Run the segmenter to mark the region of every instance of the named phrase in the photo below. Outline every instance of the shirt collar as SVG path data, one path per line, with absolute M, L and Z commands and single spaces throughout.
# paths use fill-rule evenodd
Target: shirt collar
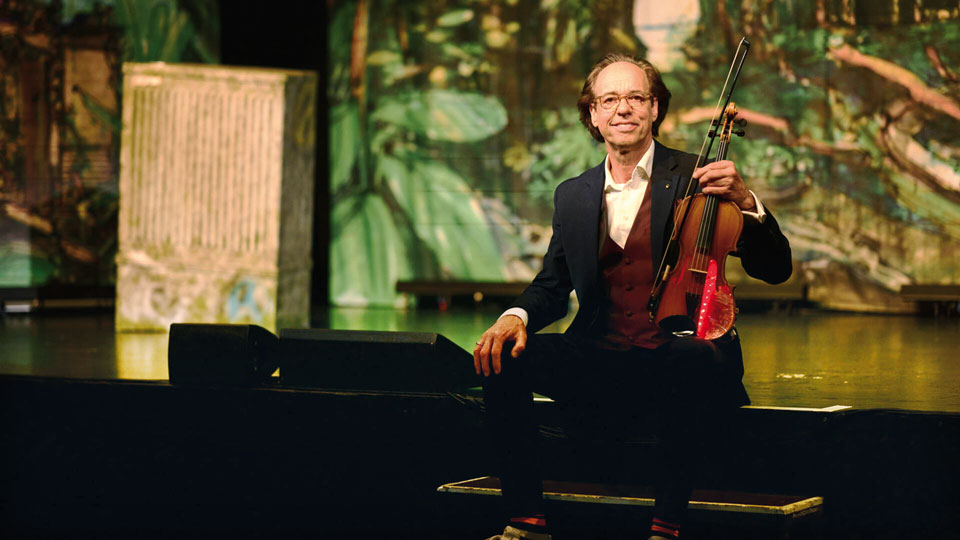
M 648 149 L 640 159 L 631 176 L 631 178 L 626 184 L 618 184 L 614 182 L 609 167 L 609 153 L 604 162 L 605 179 L 604 186 L 604 192 L 621 191 L 628 188 L 636 188 L 641 180 L 648 181 L 651 177 L 655 144 L 652 141 Z

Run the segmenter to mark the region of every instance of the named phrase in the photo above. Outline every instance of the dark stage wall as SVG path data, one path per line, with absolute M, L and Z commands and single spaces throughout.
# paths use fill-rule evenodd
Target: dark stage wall
M 172 386 L 166 383 L 106 382 L 0 376 L 0 423 L 5 441 L 0 478 L 0 520 L 3 537 L 129 537 L 131 529 L 145 529 L 161 538 L 177 532 L 231 534 L 233 538 L 338 537 L 337 531 L 353 531 L 352 537 L 385 538 L 389 530 L 401 537 L 441 538 L 439 529 L 454 529 L 462 539 L 491 534 L 497 518 L 486 505 L 479 509 L 437 496 L 434 490 L 441 483 L 490 474 L 482 447 L 479 402 L 466 396 L 289 390 L 277 388 L 235 389 Z M 830 414 L 744 409 L 730 448 L 716 450 L 716 463 L 733 462 L 733 468 L 713 470 L 709 480 L 718 487 L 824 496 L 826 539 L 899 538 L 897 531 L 916 528 L 938 538 L 955 538 L 960 526 L 952 501 L 958 500 L 956 449 L 960 440 L 960 415 L 874 410 Z M 651 447 L 643 436 L 615 445 L 570 439 L 571 425 L 549 403 L 541 409 L 546 427 L 547 476 L 558 479 L 645 478 L 644 457 Z M 608 456 L 625 452 L 632 457 L 620 464 Z
M 297 2 L 295 6 L 281 6 L 268 2 L 245 3 L 241 9 L 233 2 L 220 0 L 220 27 L 221 63 L 225 65 L 271 67 L 314 71 L 318 74 L 320 90 L 326 87 L 327 29 L 326 2 Z M 312 305 L 326 305 L 329 299 L 328 288 L 329 273 L 330 201 L 328 170 L 328 130 L 318 129 L 315 137 L 316 149 L 314 220 L 312 294 Z M 329 117 L 325 91 L 317 94 L 316 126 L 327 126 Z

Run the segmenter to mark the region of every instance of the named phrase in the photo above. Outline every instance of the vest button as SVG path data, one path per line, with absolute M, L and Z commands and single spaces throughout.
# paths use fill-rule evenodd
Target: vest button
M 631 260 L 629 257 L 626 257 L 624 260 L 624 264 L 629 265 L 630 265 L 632 261 Z
M 633 290 L 633 286 L 631 285 L 626 285 L 625 288 L 626 291 L 629 291 Z
M 630 318 L 634 315 L 632 311 L 627 311 L 626 314 L 627 317 Z

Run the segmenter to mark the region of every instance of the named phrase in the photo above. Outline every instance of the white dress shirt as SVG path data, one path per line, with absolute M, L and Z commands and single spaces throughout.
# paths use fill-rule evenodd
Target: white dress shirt
M 655 145 L 651 144 L 632 172 L 630 180 L 625 183 L 616 183 L 611 172 L 609 154 L 604 163 L 605 177 L 604 190 L 604 201 L 602 209 L 604 217 L 599 238 L 602 247 L 604 237 L 608 234 L 620 248 L 624 247 L 633 225 L 636 216 L 641 206 L 652 172 L 654 149 Z

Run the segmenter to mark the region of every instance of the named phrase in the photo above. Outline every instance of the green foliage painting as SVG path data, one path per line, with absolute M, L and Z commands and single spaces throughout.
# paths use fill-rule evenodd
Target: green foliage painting
M 332 201 L 331 261 L 335 268 L 330 281 L 334 301 L 341 304 L 396 304 L 395 282 L 413 277 L 500 281 L 506 277 L 501 244 L 510 239 L 498 238 L 488 219 L 473 175 L 484 168 L 481 158 L 490 154 L 489 140 L 504 129 L 508 115 L 499 98 L 479 92 L 477 82 L 484 67 L 483 46 L 475 42 L 451 43 L 448 39 L 474 18 L 473 10 L 463 9 L 443 12 L 428 25 L 419 21 L 429 17 L 427 5 L 360 2 L 341 4 L 330 23 L 330 157 Z M 371 10 L 390 13 L 394 31 L 380 32 L 370 22 Z M 412 55 L 437 56 L 432 65 L 411 61 Z M 447 159 L 452 153 L 464 157 L 457 163 Z M 436 84 L 418 84 L 423 77 Z M 461 76 L 468 71 L 477 77 Z
M 328 97 L 332 214 L 331 297 L 338 304 L 397 305 L 396 281 L 409 279 L 528 280 L 536 273 L 549 236 L 553 188 L 602 160 L 605 153 L 578 123 L 575 103 L 588 68 L 606 52 L 628 52 L 647 57 L 661 69 L 674 97 L 661 132 L 664 144 L 697 152 L 738 40 L 747 35 L 753 45 L 734 98 L 748 123 L 747 136 L 734 142 L 730 153 L 750 186 L 777 217 L 793 244 L 799 279 L 815 302 L 834 308 L 888 311 L 907 309 L 896 293 L 907 283 L 960 283 L 960 91 L 960 3 L 884 0 L 877 2 L 790 2 L 719 0 L 596 0 L 592 1 L 446 0 L 435 2 L 355 0 L 332 2 L 329 17 Z

